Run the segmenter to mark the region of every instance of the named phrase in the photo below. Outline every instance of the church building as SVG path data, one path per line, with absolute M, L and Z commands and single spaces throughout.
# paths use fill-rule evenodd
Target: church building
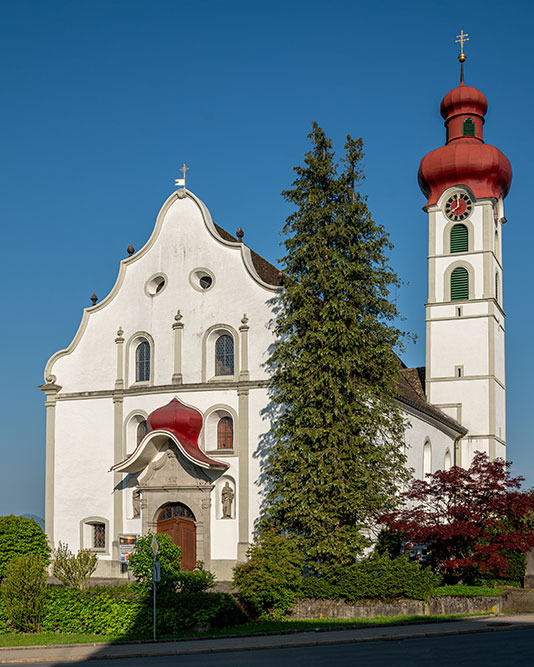
M 192 569 L 199 560 L 221 580 L 230 580 L 234 566 L 245 559 L 260 508 L 258 447 L 268 429 L 268 376 L 265 365 L 273 339 L 271 298 L 282 288 L 279 271 L 245 244 L 240 227 L 234 236 L 213 222 L 209 210 L 200 198 L 185 188 L 185 178 L 163 204 L 148 242 L 139 251 L 129 248 L 111 293 L 85 310 L 78 330 L 68 348 L 55 353 L 46 365 L 42 390 L 46 396 L 46 530 L 51 546 L 63 541 L 74 551 L 84 547 L 99 553 L 98 577 L 126 576 L 121 561 L 122 548 L 135 536 L 157 531 L 168 533 L 182 549 L 182 566 Z M 486 452 L 492 458 L 506 455 L 502 244 L 503 202 L 511 183 L 511 164 L 498 149 L 483 142 L 483 127 L 488 102 L 482 92 L 463 83 L 463 68 L 461 84 L 446 94 L 440 106 L 446 129 L 446 143 L 422 158 L 419 174 L 429 229 L 426 367 L 403 368 L 397 396 L 409 424 L 405 438 L 408 463 L 418 477 L 455 464 L 467 467 L 475 450 Z

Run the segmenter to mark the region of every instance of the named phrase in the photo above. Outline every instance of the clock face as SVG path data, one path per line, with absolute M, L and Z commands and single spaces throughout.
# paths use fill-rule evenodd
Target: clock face
M 453 221 L 460 221 L 466 219 L 471 214 L 473 207 L 472 201 L 467 194 L 460 192 L 456 192 L 449 197 L 445 205 L 445 213 L 448 218 Z

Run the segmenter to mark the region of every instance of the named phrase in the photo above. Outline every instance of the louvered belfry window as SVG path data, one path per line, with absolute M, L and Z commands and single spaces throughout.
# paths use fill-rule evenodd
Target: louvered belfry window
M 451 228 L 450 237 L 450 253 L 467 252 L 468 250 L 468 231 L 467 227 L 463 224 L 456 224 Z
M 215 347 L 215 375 L 234 375 L 234 342 L 231 336 L 226 334 L 221 336 L 216 340 Z
M 463 122 L 463 136 L 475 136 L 475 125 L 474 121 L 470 118 L 466 118 Z
M 463 267 L 457 267 L 452 271 L 450 280 L 451 296 L 451 301 L 466 300 L 469 298 L 469 275 L 467 270 Z

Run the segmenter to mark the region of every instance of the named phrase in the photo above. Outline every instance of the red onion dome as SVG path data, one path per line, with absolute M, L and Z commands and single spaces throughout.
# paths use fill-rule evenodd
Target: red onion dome
M 202 415 L 196 410 L 181 403 L 177 398 L 173 398 L 167 405 L 157 409 L 151 413 L 148 419 L 151 430 L 164 430 L 169 431 L 190 441 L 196 444 L 202 425 Z
M 474 114 L 484 118 L 488 108 L 488 102 L 484 94 L 473 86 L 467 86 L 462 81 L 459 86 L 448 92 L 443 99 L 440 106 L 440 111 L 443 118 L 447 120 L 456 115 L 461 114 Z
M 428 199 L 426 206 L 437 203 L 442 193 L 450 187 L 457 185 L 464 185 L 469 187 L 477 198 L 484 198 L 506 196 L 510 188 L 512 177 L 512 170 L 510 162 L 500 150 L 488 144 L 484 144 L 483 137 L 484 116 L 488 107 L 487 99 L 481 91 L 462 82 L 458 87 L 448 92 L 442 100 L 440 110 L 447 129 L 447 141 L 445 146 L 440 147 L 429 153 L 422 159 L 419 169 L 418 180 L 422 191 Z

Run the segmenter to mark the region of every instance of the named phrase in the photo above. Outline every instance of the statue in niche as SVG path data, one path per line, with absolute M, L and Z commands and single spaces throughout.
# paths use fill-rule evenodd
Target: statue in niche
M 221 498 L 222 502 L 223 510 L 222 518 L 232 518 L 232 503 L 235 495 L 228 481 L 227 481 L 224 486 L 221 493 Z
M 133 518 L 139 518 L 140 516 L 140 490 L 136 488 L 133 492 L 132 496 Z

